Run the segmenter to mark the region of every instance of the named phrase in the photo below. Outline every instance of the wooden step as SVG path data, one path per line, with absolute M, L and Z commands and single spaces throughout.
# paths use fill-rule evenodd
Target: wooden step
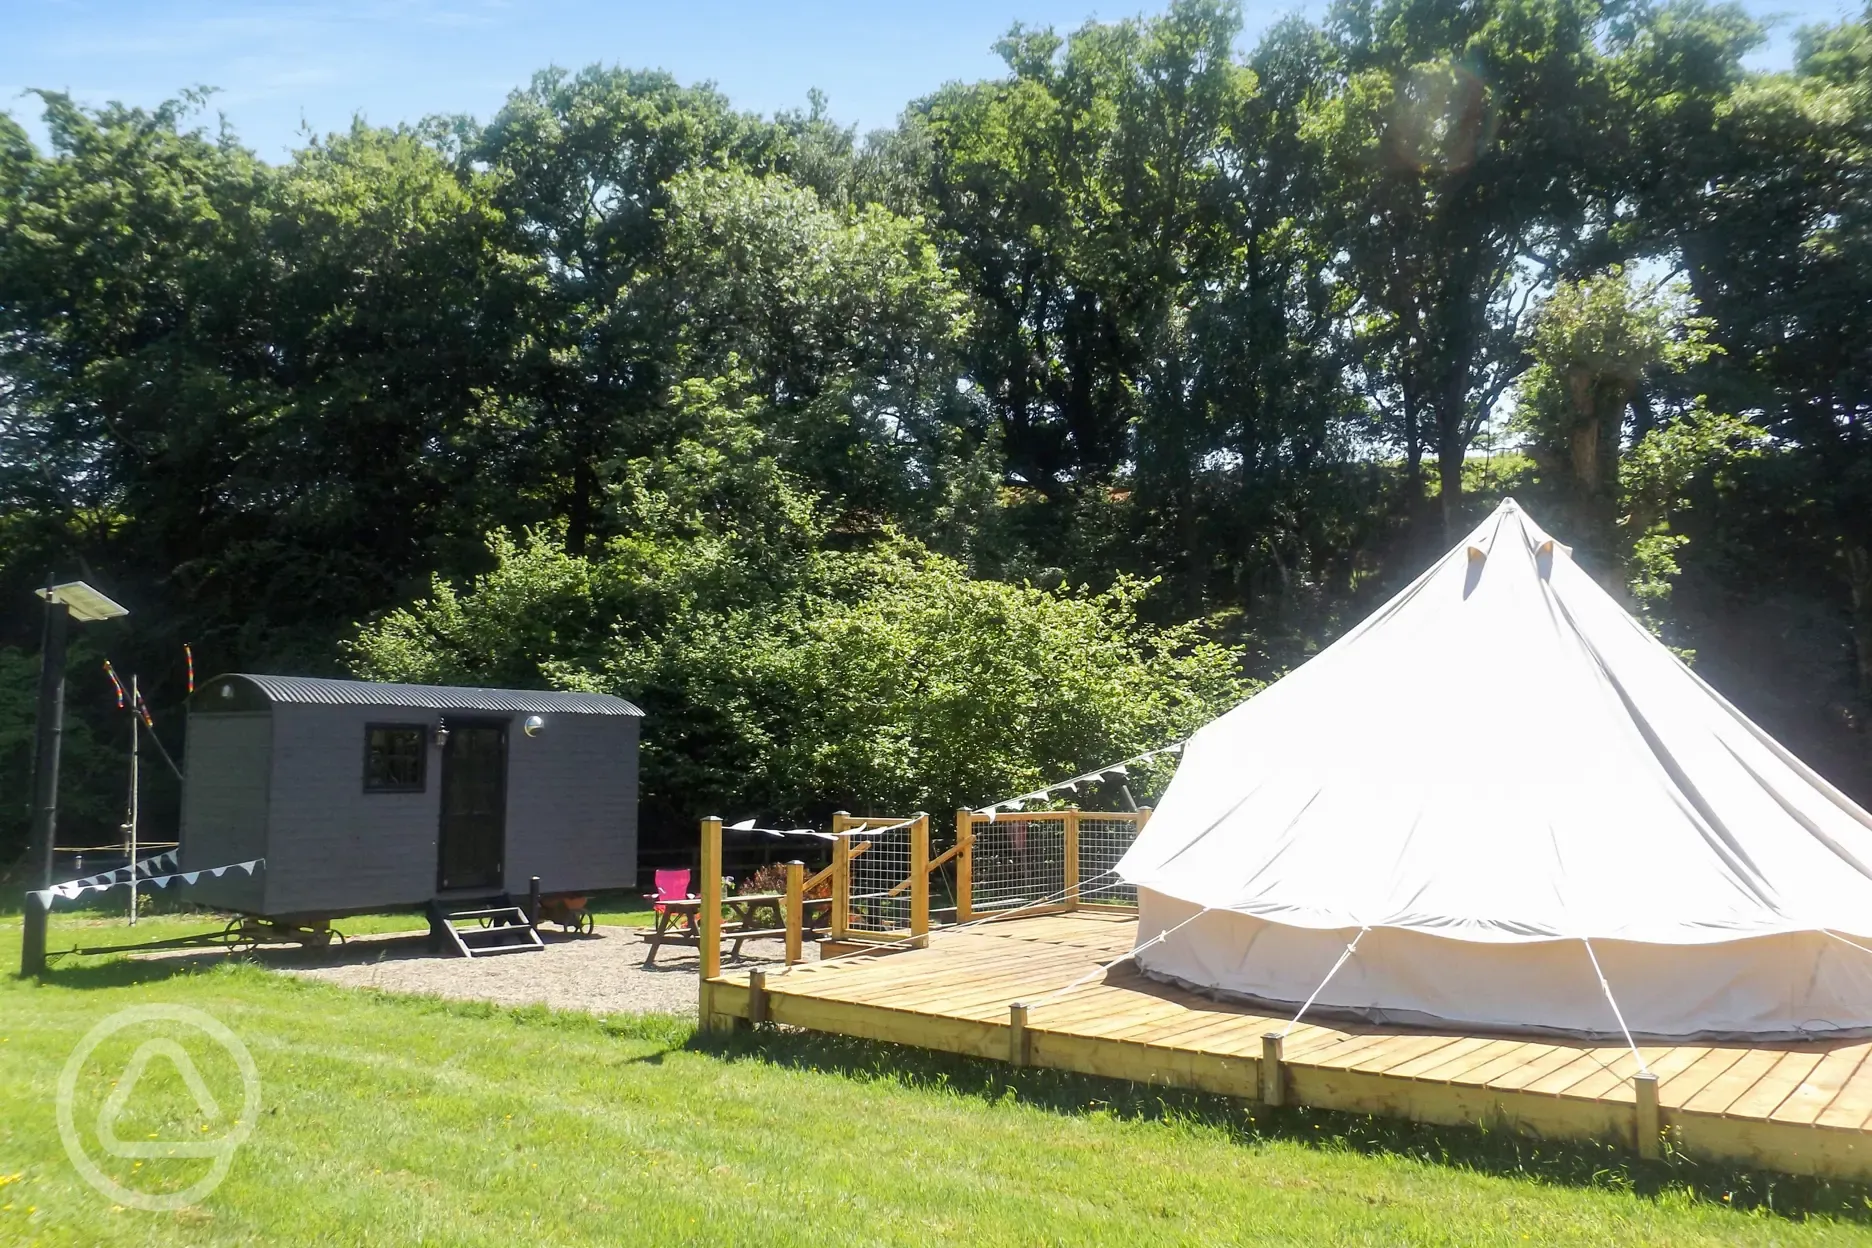
M 543 950 L 544 943 L 523 909 L 504 896 L 496 899 L 479 899 L 460 909 L 452 908 L 440 901 L 431 900 L 429 907 L 432 946 L 438 949 L 451 948 L 462 957 L 471 958 Z

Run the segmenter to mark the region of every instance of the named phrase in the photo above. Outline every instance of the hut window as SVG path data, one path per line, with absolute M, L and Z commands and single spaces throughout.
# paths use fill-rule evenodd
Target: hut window
M 422 725 L 394 724 L 367 725 L 364 785 L 365 792 L 421 792 L 424 787 L 424 747 L 427 729 Z

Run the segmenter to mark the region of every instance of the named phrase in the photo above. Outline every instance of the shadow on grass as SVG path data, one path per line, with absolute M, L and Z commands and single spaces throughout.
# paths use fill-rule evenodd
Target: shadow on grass
M 1171 1122 L 1222 1130 L 1242 1144 L 1286 1143 L 1422 1162 L 1548 1184 L 1625 1192 L 1651 1199 L 1671 1193 L 1706 1206 L 1767 1212 L 1792 1219 L 1838 1218 L 1872 1226 L 1872 1186 L 1698 1162 L 1680 1153 L 1656 1162 L 1641 1161 L 1622 1143 L 1537 1139 L 1504 1128 L 1443 1126 L 1305 1107 L 1275 1109 L 1235 1098 L 1039 1068 L 1016 1068 L 998 1062 L 840 1036 L 763 1027 L 726 1033 L 697 1032 L 688 1047 L 725 1060 L 761 1061 L 784 1067 L 883 1081 L 907 1088 L 940 1090 L 989 1102 L 1011 1101 L 1070 1115 L 1108 1115 L 1119 1119 Z
M 86 990 L 119 988 L 156 983 L 183 976 L 201 974 L 205 968 L 194 959 L 138 959 L 115 957 L 96 959 L 67 956 L 62 958 L 54 951 L 55 960 L 50 970 L 37 978 L 41 983 L 62 988 Z

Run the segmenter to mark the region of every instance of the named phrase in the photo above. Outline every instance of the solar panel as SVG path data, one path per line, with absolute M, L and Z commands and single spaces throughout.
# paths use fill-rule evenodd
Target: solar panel
M 35 591 L 45 600 L 64 604 L 74 619 L 86 622 L 98 621 L 128 615 L 127 609 L 84 582 L 68 582 Z

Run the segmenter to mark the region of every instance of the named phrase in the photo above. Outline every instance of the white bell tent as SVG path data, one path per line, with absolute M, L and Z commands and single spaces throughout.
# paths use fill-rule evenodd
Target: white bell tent
M 1140 892 L 1140 940 L 1163 935 L 1136 955 L 1147 974 L 1251 1001 L 1369 1019 L 1595 1035 L 1788 1037 L 1872 1031 L 1872 818 L 1736 710 L 1639 625 L 1510 500 L 1415 582 L 1316 658 L 1196 733 L 1156 814 L 1117 868 Z

